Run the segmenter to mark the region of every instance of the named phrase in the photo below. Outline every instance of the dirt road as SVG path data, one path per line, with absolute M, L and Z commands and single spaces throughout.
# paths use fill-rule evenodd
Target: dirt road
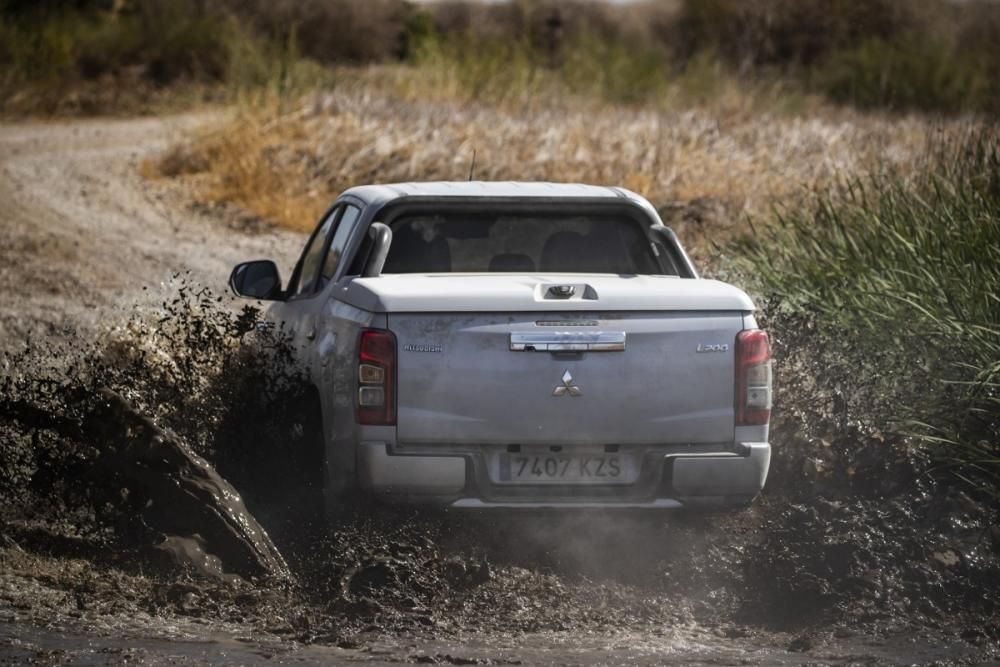
M 55 124 L 31 123 L 0 126 L 0 227 L 4 236 L 0 249 L 0 282 L 9 287 L 0 307 L 0 336 L 7 344 L 34 336 L 93 330 L 100 322 L 140 303 L 153 303 L 162 297 L 163 287 L 176 274 L 189 272 L 192 279 L 222 292 L 232 265 L 246 258 L 273 257 L 284 267 L 290 267 L 302 243 L 297 233 L 266 232 L 250 235 L 226 227 L 211 217 L 179 204 L 180 197 L 165 187 L 151 186 L 138 173 L 140 162 L 207 117 L 181 116 L 167 119 L 97 120 Z
M 885 597 L 879 583 L 850 583 L 877 588 L 857 610 L 845 604 L 848 621 L 774 624 L 748 614 L 747 594 L 763 587 L 754 577 L 788 577 L 788 586 L 773 586 L 774 591 L 809 591 L 778 565 L 754 570 L 749 546 L 765 539 L 783 515 L 782 499 L 771 497 L 740 517 L 624 522 L 619 517 L 592 516 L 552 525 L 468 526 L 456 517 L 435 517 L 432 532 L 420 517 L 406 538 L 378 537 L 367 524 L 343 540 L 362 553 L 370 542 L 382 549 L 363 570 L 412 587 L 399 593 L 370 590 L 374 602 L 357 594 L 349 607 L 327 605 L 321 596 L 178 580 L 99 562 L 70 537 L 52 538 L 26 524 L 6 534 L 0 524 L 0 663 L 135 664 L 276 663 L 599 664 L 995 664 L 998 649 L 988 636 L 965 625 L 934 630 L 935 618 L 916 623 L 907 598 Z M 0 302 L 0 349 L 90 338 L 140 308 L 152 308 L 175 289 L 170 280 L 179 273 L 222 293 L 232 264 L 244 258 L 272 257 L 287 271 L 302 243 L 299 235 L 269 231 L 251 234 L 227 226 L 218 216 L 193 210 L 178 191 L 144 181 L 137 170 L 142 161 L 205 117 L 34 123 L 0 126 L 0 277 L 7 290 Z M 815 557 L 829 559 L 825 521 L 859 532 L 853 507 L 832 504 L 821 512 L 794 514 L 803 527 L 818 534 Z M 854 558 L 866 567 L 880 558 L 878 545 L 859 547 Z M 490 562 L 479 583 L 469 584 L 473 563 Z M 431 581 L 438 589 L 409 598 L 415 582 Z M 768 603 L 775 608 L 802 603 L 795 593 Z M 353 586 L 362 580 L 359 574 L 332 587 Z M 391 615 L 386 599 L 404 611 Z M 840 600 L 832 589 L 823 600 Z

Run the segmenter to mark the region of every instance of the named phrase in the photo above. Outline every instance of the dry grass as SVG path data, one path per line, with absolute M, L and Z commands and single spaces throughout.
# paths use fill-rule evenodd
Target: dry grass
M 400 93 L 400 70 L 378 69 L 340 84 L 335 91 L 305 97 L 292 109 L 273 104 L 246 105 L 225 122 L 172 149 L 158 161 L 159 172 L 169 176 L 187 175 L 201 198 L 215 202 L 233 202 L 277 224 L 299 230 L 310 230 L 322 209 L 342 190 L 361 183 L 425 180 L 466 180 L 474 152 L 476 180 L 542 180 L 622 185 L 647 196 L 691 243 L 733 234 L 748 214 L 759 214 L 775 204 L 820 187 L 844 173 L 855 173 L 878 162 L 906 169 L 923 150 L 928 136 L 928 122 L 918 117 L 891 118 L 813 107 L 807 116 L 761 110 L 759 103 L 741 103 L 737 92 L 696 108 L 635 108 L 562 97 L 529 106 L 478 104 L 439 93 L 421 101 L 412 84 Z
M 324 188 L 317 188 L 306 166 L 310 156 L 296 148 L 308 143 L 304 125 L 293 123 L 269 106 L 268 112 L 262 108 L 252 112 L 242 112 L 218 126 L 196 132 L 190 140 L 176 145 L 157 159 L 144 162 L 141 166 L 141 173 L 148 178 L 165 177 L 186 180 L 197 200 L 219 204 L 234 203 L 255 217 L 298 231 L 310 231 L 319 215 L 332 199 Z M 297 152 L 294 158 L 288 155 L 289 148 Z

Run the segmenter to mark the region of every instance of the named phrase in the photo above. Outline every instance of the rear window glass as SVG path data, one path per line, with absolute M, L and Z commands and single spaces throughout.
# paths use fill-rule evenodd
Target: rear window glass
M 460 213 L 450 212 L 441 214 L 404 215 L 392 222 L 393 237 L 383 273 L 512 272 L 647 274 L 669 273 L 661 269 L 642 224 L 624 215 L 553 215 Z

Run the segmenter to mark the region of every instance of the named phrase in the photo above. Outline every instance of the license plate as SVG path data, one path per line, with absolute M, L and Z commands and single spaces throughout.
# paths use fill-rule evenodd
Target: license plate
M 513 453 L 500 455 L 499 477 L 501 482 L 532 484 L 607 484 L 631 482 L 631 472 L 628 459 L 620 454 L 524 454 Z

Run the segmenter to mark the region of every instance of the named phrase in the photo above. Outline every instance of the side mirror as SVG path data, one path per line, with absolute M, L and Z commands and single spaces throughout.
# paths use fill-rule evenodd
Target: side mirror
M 272 260 L 256 260 L 238 264 L 232 271 L 229 282 L 230 287 L 235 294 L 242 297 L 263 300 L 275 300 L 281 297 L 281 278 L 277 267 Z

